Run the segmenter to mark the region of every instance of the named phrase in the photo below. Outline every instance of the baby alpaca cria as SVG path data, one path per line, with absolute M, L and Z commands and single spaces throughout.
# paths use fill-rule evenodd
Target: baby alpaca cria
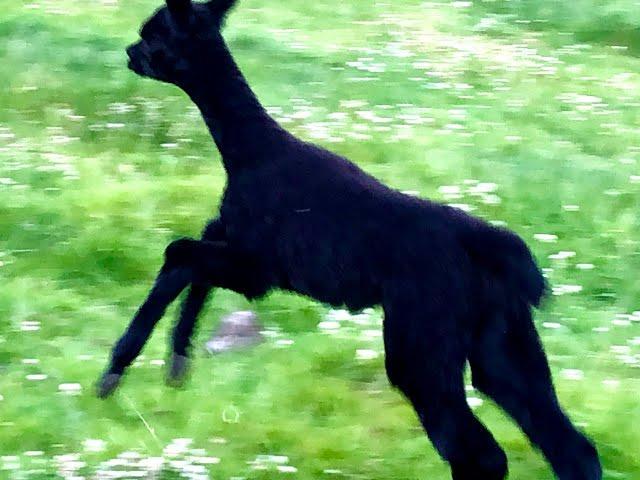
M 140 41 L 128 48 L 129 67 L 139 75 L 174 84 L 188 94 L 200 110 L 222 156 L 228 179 L 218 217 L 209 222 L 199 240 L 184 239 L 171 243 L 151 292 L 114 348 L 110 364 L 98 387 L 99 396 L 107 396 L 117 387 L 126 368 L 135 359 L 168 305 L 186 288 L 190 288 L 173 333 L 169 380 L 175 384 L 185 376 L 190 341 L 198 315 L 213 287 L 231 289 L 250 298 L 261 297 L 273 289 L 290 290 L 332 305 L 356 310 L 375 305 L 383 306 L 386 367 L 389 380 L 407 396 L 438 453 L 450 464 L 454 480 L 503 480 L 507 474 L 506 454 L 466 404 L 463 376 L 464 363 L 470 363 L 474 385 L 501 406 L 545 455 L 560 480 L 601 480 L 601 469 L 595 448 L 571 423 L 558 404 L 547 362 L 531 317 L 531 308 L 538 305 L 545 292 L 544 280 L 526 244 L 512 232 L 488 224 L 457 209 L 404 195 L 387 187 L 344 158 L 292 136 L 267 114 L 241 74 L 220 32 L 226 14 L 234 1 L 220 0 L 195 5 L 188 0 L 170 0 L 143 25 Z

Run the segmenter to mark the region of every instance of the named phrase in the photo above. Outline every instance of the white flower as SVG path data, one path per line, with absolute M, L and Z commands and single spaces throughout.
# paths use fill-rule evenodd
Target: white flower
M 296 467 L 288 465 L 278 465 L 277 467 L 278 471 L 282 472 L 283 473 L 295 473 L 298 471 Z
M 615 389 L 619 387 L 620 383 L 620 381 L 616 379 L 606 379 L 602 381 L 602 382 L 604 386 L 611 389 Z
M 98 439 L 87 439 L 83 441 L 83 447 L 85 451 L 90 452 L 100 452 L 104 451 L 106 447 L 106 443 L 102 440 Z
M 563 377 L 564 378 L 568 380 L 581 380 L 584 378 L 584 374 L 582 370 L 576 369 L 564 369 L 560 372 Z
M 455 185 L 443 185 L 438 188 L 439 192 L 445 195 L 455 195 L 460 193 L 460 187 Z
M 557 235 L 552 234 L 536 233 L 538 234 L 534 234 L 534 239 L 544 243 L 553 243 L 557 241 L 558 239 Z
M 58 390 L 62 393 L 69 395 L 77 395 L 81 393 L 82 388 L 81 384 L 77 383 L 63 383 L 58 386 Z
M 335 330 L 340 328 L 340 323 L 336 321 L 323 321 L 318 324 L 318 328 L 322 330 Z
M 578 285 L 557 285 L 552 288 L 552 294 L 557 296 L 574 293 L 578 293 L 582 291 L 582 286 Z
M 379 354 L 375 351 L 370 349 L 359 349 L 357 350 L 356 351 L 356 359 L 361 360 L 369 360 L 377 358 Z
M 22 321 L 20 329 L 23 331 L 36 331 L 40 330 L 40 322 L 38 321 Z
M 545 322 L 541 325 L 545 328 L 552 329 L 557 329 L 561 328 L 561 324 L 553 322 Z
M 467 397 L 467 402 L 470 408 L 476 408 L 482 405 L 484 401 L 480 398 L 476 397 Z
M 595 268 L 595 267 L 593 264 L 589 263 L 578 263 L 577 265 L 576 263 L 576 268 L 580 270 L 591 270 Z
M 36 457 L 44 455 L 44 452 L 42 451 L 27 451 L 23 454 L 26 456 L 31 457 Z
M 576 212 L 580 210 L 580 209 L 579 205 L 563 205 L 562 209 L 568 212 Z
M 563 260 L 574 257 L 576 254 L 576 252 L 570 251 L 561 251 L 557 253 L 551 255 L 550 254 L 548 258 L 554 260 Z

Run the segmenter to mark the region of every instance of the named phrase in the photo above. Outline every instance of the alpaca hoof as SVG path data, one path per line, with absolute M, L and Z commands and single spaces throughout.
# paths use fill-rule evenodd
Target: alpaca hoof
M 175 353 L 171 356 L 169 369 L 167 377 L 167 385 L 174 387 L 178 387 L 182 386 L 187 376 L 189 369 L 189 358 L 185 356 L 176 354 Z
M 562 479 L 601 480 L 603 475 L 598 453 L 594 445 L 580 433 L 578 439 L 574 441 L 573 447 L 566 448 L 566 456 L 563 458 L 561 466 L 557 467 L 556 472 L 557 477 Z M 568 441 L 566 445 L 571 445 Z
M 507 458 L 504 452 L 497 448 L 495 451 L 487 453 L 478 458 L 470 458 L 465 461 L 451 462 L 451 466 L 452 480 L 503 480 L 507 478 L 508 474 L 508 469 Z
M 106 398 L 112 394 L 116 389 L 119 385 L 122 377 L 122 375 L 118 374 L 110 374 L 108 373 L 103 375 L 99 382 L 97 386 L 97 394 L 98 398 Z

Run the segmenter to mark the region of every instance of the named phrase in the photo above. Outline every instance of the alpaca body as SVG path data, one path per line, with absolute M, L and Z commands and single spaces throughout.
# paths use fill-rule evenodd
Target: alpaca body
M 464 215 L 450 208 L 401 194 L 383 185 L 346 160 L 313 146 L 292 140 L 291 151 L 283 160 L 271 159 L 267 165 L 253 169 L 245 175 L 237 171 L 230 179 L 220 208 L 220 221 L 224 226 L 229 243 L 264 266 L 265 292 L 269 287 L 290 290 L 332 305 L 357 310 L 382 303 L 385 283 L 393 283 L 398 276 L 409 275 L 423 295 L 428 295 L 429 280 L 434 274 L 444 282 L 447 273 L 460 272 L 469 267 L 466 255 L 454 233 L 455 224 L 466 220 Z
M 532 287 L 519 291 L 518 278 L 512 286 L 514 295 L 525 297 L 526 302 L 537 305 L 543 295 L 544 283 L 524 242 L 511 232 L 490 225 L 457 209 L 404 194 L 386 186 L 347 160 L 322 148 L 288 137 L 286 152 L 248 170 L 237 170 L 229 178 L 220 209 L 220 223 L 224 226 L 226 239 L 240 252 L 255 259 L 258 275 L 264 282 L 263 293 L 272 288 L 290 290 L 332 305 L 356 310 L 384 303 L 384 286 L 405 280 L 412 283 L 406 292 L 414 290 L 420 301 L 429 297 L 431 284 L 445 285 L 451 291 L 461 287 L 468 293 L 462 296 L 483 304 L 478 282 L 461 283 L 458 279 L 470 279 L 474 276 L 491 275 L 507 289 L 510 278 L 506 274 L 508 260 L 520 261 L 529 268 L 521 276 L 531 275 Z M 478 257 L 478 243 L 489 243 L 495 258 L 483 262 Z M 462 308 L 467 302 L 463 301 L 451 308 Z M 492 271 L 488 263 L 497 265 Z
M 149 294 L 113 350 L 109 368 L 99 383 L 98 394 L 105 397 L 115 390 L 125 370 L 138 355 L 167 306 L 186 288 L 190 288 L 173 331 L 169 381 L 175 383 L 184 379 L 190 343 L 198 316 L 213 288 L 229 288 L 252 300 L 276 288 L 299 293 L 332 305 L 356 310 L 380 304 L 384 309 L 385 366 L 390 382 L 407 397 L 438 453 L 450 464 L 453 480 L 503 480 L 507 474 L 506 454 L 466 404 L 463 373 L 467 360 L 471 367 L 473 384 L 505 410 L 546 457 L 560 480 L 600 480 L 602 475 L 597 453 L 590 441 L 573 426 L 558 404 L 546 358 L 531 317 L 532 307 L 538 306 L 545 292 L 545 282 L 527 246 L 515 233 L 488 224 L 457 209 L 402 194 L 384 185 L 346 159 L 298 139 L 281 128 L 264 110 L 239 70 L 219 31 L 233 0 L 215 0 L 201 5 L 186 0 L 167 0 L 168 7 L 160 9 L 143 27 L 140 41 L 128 48 L 131 69 L 140 75 L 175 84 L 186 92 L 199 108 L 222 157 L 228 178 L 218 217 L 208 223 L 200 240 L 180 239 L 167 246 L 164 263 Z

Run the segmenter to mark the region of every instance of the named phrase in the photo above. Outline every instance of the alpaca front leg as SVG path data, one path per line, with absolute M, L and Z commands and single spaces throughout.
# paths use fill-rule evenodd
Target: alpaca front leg
M 182 384 L 187 374 L 189 365 L 189 351 L 191 347 L 191 341 L 197 322 L 198 316 L 211 292 L 212 286 L 207 283 L 192 283 L 187 296 L 181 306 L 179 316 L 174 325 L 171 341 L 171 353 L 169 357 L 169 368 L 167 374 L 167 384 L 174 386 L 178 386 Z M 203 241 L 216 242 L 224 242 L 226 233 L 224 225 L 220 218 L 215 218 L 206 225 L 201 237 Z
M 167 377 L 167 383 L 172 386 L 181 386 L 188 372 L 191 342 L 197 322 L 198 316 L 211 292 L 215 288 L 229 289 L 241 294 L 250 299 L 261 296 L 269 289 L 269 285 L 264 276 L 258 264 L 251 259 L 250 255 L 238 252 L 224 241 L 216 241 L 204 240 L 199 244 L 199 278 L 193 281 L 189 292 L 182 305 L 179 318 L 174 327 L 172 338 L 172 349 Z
M 191 339 L 193 335 L 197 321 L 197 317 L 204 306 L 207 298 L 212 290 L 210 285 L 193 283 L 188 294 L 181 307 L 180 316 L 175 325 L 172 336 L 172 350 L 169 362 L 170 362 L 167 374 L 167 384 L 174 386 L 180 386 L 183 382 L 188 372 L 189 364 L 189 352 L 191 345 Z
M 118 386 L 125 370 L 136 358 L 150 336 L 153 329 L 164 313 L 167 308 L 193 279 L 195 268 L 191 259 L 196 257 L 191 252 L 194 240 L 184 239 L 171 243 L 165 253 L 165 261 L 148 296 L 135 315 L 125 332 L 113 348 L 109 367 L 97 384 L 97 394 L 101 399 L 109 396 Z

